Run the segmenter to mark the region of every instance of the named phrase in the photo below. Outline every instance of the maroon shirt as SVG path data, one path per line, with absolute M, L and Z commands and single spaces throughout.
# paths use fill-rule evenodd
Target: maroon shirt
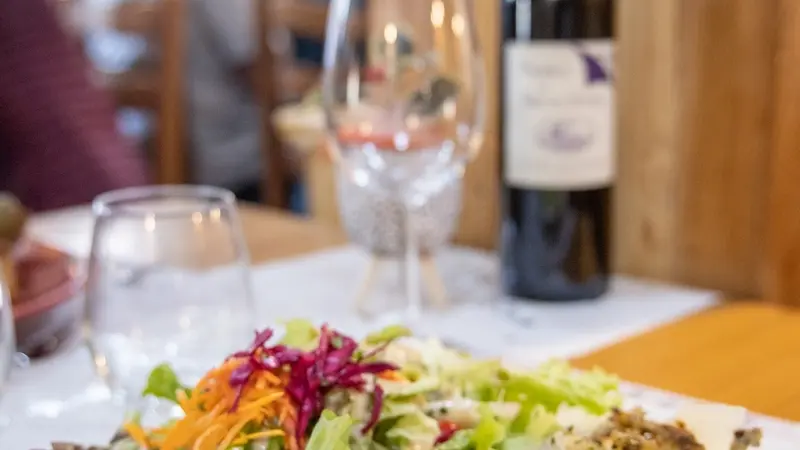
M 146 183 L 145 171 L 138 152 L 117 132 L 113 107 L 108 97 L 89 81 L 90 67 L 76 42 L 68 36 L 58 22 L 55 12 L 45 0 L 0 0 L 0 188 L 14 192 L 29 209 L 42 210 L 89 202 L 96 195 L 104 191 Z

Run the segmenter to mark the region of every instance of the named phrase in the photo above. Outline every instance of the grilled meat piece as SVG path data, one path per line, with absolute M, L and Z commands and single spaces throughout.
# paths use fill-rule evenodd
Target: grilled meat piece
M 606 424 L 602 426 L 591 435 L 592 439 L 600 443 L 606 448 L 613 448 L 623 450 L 704 450 L 704 446 L 697 442 L 695 436 L 681 424 L 661 424 L 647 420 L 643 411 L 638 409 L 626 413 L 615 408 Z
M 752 447 L 760 447 L 762 436 L 762 431 L 756 428 L 755 429 L 743 430 L 737 430 L 734 434 L 734 441 L 731 446 L 731 450 L 746 450 Z
M 705 450 L 704 445 L 698 442 L 695 436 L 682 423 L 668 424 L 658 423 L 648 420 L 642 410 L 635 410 L 628 412 L 613 410 L 607 421 L 601 425 L 593 432 L 587 436 L 579 436 L 568 431 L 552 438 L 541 450 Z M 757 429 L 751 430 L 739 430 L 731 437 L 733 442 L 730 450 L 747 450 L 752 447 L 758 447 L 761 439 L 761 431 Z
M 127 433 L 121 430 L 114 435 L 108 446 L 84 446 L 71 443 L 56 442 L 52 444 L 52 450 L 120 450 L 128 448 L 135 448 L 132 444 Z
M 99 447 L 93 446 L 89 447 L 81 446 L 76 444 L 64 443 L 52 443 L 53 450 L 109 450 L 109 447 Z

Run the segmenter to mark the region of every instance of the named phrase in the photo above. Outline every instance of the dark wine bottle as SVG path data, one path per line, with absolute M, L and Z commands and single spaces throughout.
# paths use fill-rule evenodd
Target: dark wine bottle
M 565 301 L 598 298 L 607 291 L 610 279 L 610 236 L 611 190 L 615 175 L 615 131 L 613 69 L 613 0 L 502 0 L 503 15 L 502 84 L 502 231 L 501 250 L 502 280 L 506 294 L 518 298 L 546 301 Z

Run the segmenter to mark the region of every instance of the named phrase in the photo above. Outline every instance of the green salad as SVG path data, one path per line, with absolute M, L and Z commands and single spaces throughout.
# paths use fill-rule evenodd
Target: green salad
M 476 359 L 433 340 L 422 340 L 412 337 L 407 329 L 397 326 L 387 327 L 359 341 L 327 326 L 318 328 L 304 319 L 286 322 L 285 332 L 280 338 L 270 329 L 257 333 L 250 348 L 234 354 L 206 374 L 195 386 L 184 386 L 166 364 L 153 370 L 143 394 L 179 404 L 184 416 L 155 428 L 143 427 L 136 419 L 126 422 L 123 436 L 114 443 L 113 450 L 257 450 L 522 450 L 546 448 L 609 449 L 597 433 L 612 421 L 633 421 L 618 410 L 621 402 L 617 378 L 600 370 L 579 373 L 560 360 L 522 371 L 506 367 L 498 360 Z M 654 442 L 658 435 L 655 428 L 641 434 Z M 691 434 L 679 426 L 672 426 L 669 432 Z M 567 445 L 565 436 L 575 437 Z

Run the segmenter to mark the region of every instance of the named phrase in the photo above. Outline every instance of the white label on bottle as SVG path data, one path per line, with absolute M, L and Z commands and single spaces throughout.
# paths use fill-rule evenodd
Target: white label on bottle
M 613 43 L 609 40 L 586 40 L 582 41 L 566 41 L 510 42 L 505 45 L 505 74 L 506 92 L 504 102 L 504 177 L 507 184 L 517 187 L 553 190 L 588 189 L 610 186 L 615 174 L 615 138 L 613 74 Z

